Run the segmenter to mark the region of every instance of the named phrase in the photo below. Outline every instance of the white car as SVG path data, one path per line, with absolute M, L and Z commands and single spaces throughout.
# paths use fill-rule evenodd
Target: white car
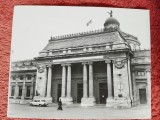
M 33 106 L 47 106 L 49 104 L 44 100 L 34 100 L 30 102 L 30 105 Z

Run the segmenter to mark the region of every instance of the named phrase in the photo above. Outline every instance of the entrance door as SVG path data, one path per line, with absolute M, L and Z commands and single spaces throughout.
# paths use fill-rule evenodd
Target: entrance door
M 139 89 L 139 94 L 140 100 L 140 104 L 146 104 L 147 102 L 146 93 L 146 89 Z
M 100 104 L 106 104 L 106 98 L 108 97 L 107 84 L 108 83 L 99 83 L 99 92 Z
M 58 84 L 57 93 L 57 101 L 58 103 L 60 96 L 61 98 L 61 84 Z
M 81 103 L 81 100 L 83 96 L 83 83 L 78 83 L 77 86 L 77 103 Z

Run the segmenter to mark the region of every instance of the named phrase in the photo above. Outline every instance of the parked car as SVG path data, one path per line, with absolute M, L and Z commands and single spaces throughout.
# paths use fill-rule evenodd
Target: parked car
M 34 100 L 30 102 L 30 105 L 33 106 L 47 106 L 49 104 L 44 100 Z

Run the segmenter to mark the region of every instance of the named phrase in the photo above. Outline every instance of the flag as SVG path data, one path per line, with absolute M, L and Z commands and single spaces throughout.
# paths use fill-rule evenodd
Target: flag
M 87 25 L 85 26 L 89 26 L 92 22 L 92 20 L 91 20 L 85 24 Z

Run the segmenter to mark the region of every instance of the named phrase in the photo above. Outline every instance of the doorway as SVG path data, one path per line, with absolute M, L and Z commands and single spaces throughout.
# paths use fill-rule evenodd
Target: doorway
M 61 84 L 58 84 L 57 93 L 57 101 L 58 103 L 60 96 L 61 98 Z
M 100 104 L 106 104 L 106 99 L 108 96 L 107 83 L 99 83 L 99 96 Z
M 81 100 L 83 96 L 83 83 L 78 83 L 77 86 L 77 103 L 81 103 Z
M 147 102 L 146 93 L 146 89 L 139 89 L 139 94 L 140 100 L 140 104 L 146 104 Z

